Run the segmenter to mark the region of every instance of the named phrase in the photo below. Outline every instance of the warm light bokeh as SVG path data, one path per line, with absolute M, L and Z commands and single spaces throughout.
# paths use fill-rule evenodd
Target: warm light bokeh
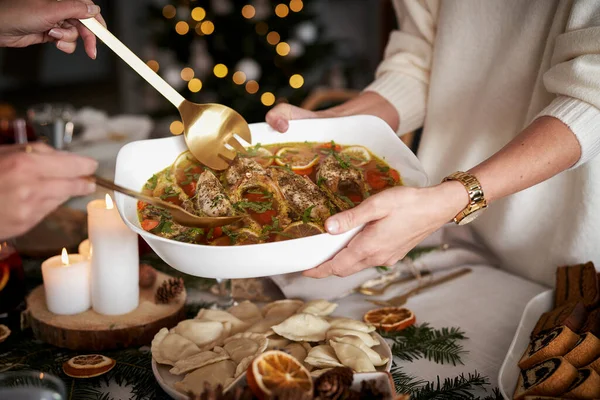
M 286 17 L 289 13 L 289 9 L 287 5 L 283 4 L 278 4 L 275 8 L 275 13 L 278 17 L 282 18 Z
M 228 73 L 228 68 L 223 64 L 216 64 L 213 69 L 213 72 L 216 77 L 220 78 L 224 78 Z
M 280 36 L 278 32 L 272 31 L 267 36 L 267 42 L 272 45 L 275 45 L 280 42 Z
M 181 135 L 184 131 L 184 127 L 182 122 L 180 121 L 173 121 L 170 125 L 170 132 L 174 135 Z
M 262 104 L 266 106 L 272 106 L 275 102 L 275 97 L 273 93 L 269 92 L 266 92 L 262 94 L 261 99 Z
M 159 63 L 155 60 L 149 60 L 147 63 L 148 67 L 149 67 L 156 73 L 159 71 L 160 67 Z
M 246 80 L 246 75 L 244 72 L 240 71 L 236 71 L 233 75 L 232 78 L 235 84 L 240 85 L 244 84 Z
M 176 32 L 180 35 L 184 35 L 188 33 L 190 29 L 189 25 L 187 22 L 183 21 L 179 21 L 176 25 L 175 28 Z
M 181 72 L 181 77 L 184 81 L 188 81 L 189 82 L 193 77 L 194 79 L 195 74 L 193 69 L 189 67 L 185 67 Z
M 196 21 L 202 21 L 206 16 L 206 11 L 201 7 L 195 7 L 191 12 L 191 17 Z
M 199 92 L 202 88 L 202 82 L 201 80 L 197 78 L 194 78 L 190 80 L 188 84 L 188 88 L 191 92 L 195 93 Z
M 280 42 L 276 47 L 276 52 L 281 56 L 287 56 L 290 52 L 290 46 L 288 43 L 284 42 Z
M 168 19 L 171 19 L 175 17 L 177 12 L 176 8 L 172 5 L 166 5 L 163 9 L 163 11 L 162 12 L 164 17 Z
M 289 83 L 292 88 L 297 89 L 303 86 L 304 82 L 304 78 L 300 75 L 299 74 L 295 74 L 291 76 L 289 80 Z
M 242 16 L 247 19 L 250 19 L 254 17 L 256 13 L 255 8 L 251 5 L 245 5 L 242 9 Z
M 251 80 L 247 82 L 245 87 L 247 92 L 251 94 L 254 94 L 258 92 L 259 88 L 259 84 L 255 80 Z

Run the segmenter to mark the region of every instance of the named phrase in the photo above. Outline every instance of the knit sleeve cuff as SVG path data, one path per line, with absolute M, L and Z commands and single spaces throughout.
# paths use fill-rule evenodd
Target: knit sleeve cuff
M 376 92 L 387 100 L 395 107 L 399 114 L 400 124 L 397 134 L 400 135 L 410 132 L 422 126 L 425 118 L 427 85 L 421 81 L 406 75 L 390 72 L 386 72 L 380 76 L 364 90 Z
M 573 169 L 578 167 L 596 156 L 600 153 L 600 110 L 588 103 L 568 96 L 559 96 L 535 117 L 550 116 L 557 118 L 570 128 L 578 140 L 581 148 L 581 156 L 578 162 L 569 169 Z

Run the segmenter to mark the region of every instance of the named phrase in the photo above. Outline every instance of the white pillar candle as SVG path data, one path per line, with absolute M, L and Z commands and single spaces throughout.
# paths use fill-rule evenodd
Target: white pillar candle
M 91 288 L 92 308 L 98 313 L 106 315 L 119 315 L 128 313 L 137 308 L 139 301 L 139 262 L 137 234 L 130 230 L 122 220 L 109 195 L 106 195 L 106 200 L 94 200 L 87 205 L 89 240 L 93 249 L 91 260 Z
M 53 257 L 48 259 L 42 263 L 42 273 L 46 299 L 46 303 L 48 310 L 55 314 L 66 315 L 71 315 L 80 313 L 89 309 L 91 305 L 90 284 L 90 262 L 82 256 L 78 254 L 67 254 L 66 249 L 63 249 L 62 255 Z
M 89 260 L 91 259 L 92 251 L 91 245 L 89 239 L 86 239 L 80 243 L 78 247 L 78 253 L 84 257 L 85 258 Z

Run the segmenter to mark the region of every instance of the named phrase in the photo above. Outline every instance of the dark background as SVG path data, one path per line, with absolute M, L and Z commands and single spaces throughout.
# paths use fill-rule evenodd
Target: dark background
M 30 105 L 42 102 L 68 102 L 77 107 L 90 106 L 105 110 L 110 114 L 125 113 L 152 113 L 152 105 L 143 100 L 152 89 L 143 82 L 105 47 L 100 44 L 97 61 L 88 59 L 80 45 L 74 55 L 65 55 L 49 44 L 22 49 L 0 49 L 0 102 L 10 103 L 21 115 Z M 353 68 L 347 84 L 347 89 L 362 89 L 372 80 L 390 31 L 395 25 L 395 18 L 389 0 L 319 0 L 316 5 L 318 18 L 323 27 L 325 39 L 334 39 L 345 55 L 352 60 Z M 96 0 L 102 9 L 110 30 L 142 58 L 150 39 L 147 33 L 147 5 L 155 0 Z

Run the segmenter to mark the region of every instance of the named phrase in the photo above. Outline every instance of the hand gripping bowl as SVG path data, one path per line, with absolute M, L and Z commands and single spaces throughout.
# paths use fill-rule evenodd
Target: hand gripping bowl
M 143 230 L 138 219 L 135 199 L 116 193 L 115 197 L 118 210 L 125 223 L 143 238 L 162 259 L 173 268 L 194 276 L 222 279 L 245 278 L 276 275 L 306 270 L 315 267 L 331 258 L 340 250 L 361 230 L 362 226 L 340 235 L 325 234 L 287 241 L 241 246 L 211 246 L 184 243 L 160 237 Z M 355 116 L 340 118 L 291 121 L 288 132 L 284 134 L 274 131 L 266 123 L 250 124 L 253 143 L 267 144 L 285 142 L 328 142 L 332 140 L 341 144 L 365 146 L 399 172 L 404 185 L 416 187 L 427 186 L 428 179 L 415 155 L 396 135 L 386 123 L 377 117 L 367 116 Z M 138 191 L 152 175 L 173 163 L 178 155 L 187 150 L 183 136 L 162 139 L 146 140 L 126 144 L 120 151 L 117 158 L 115 183 Z

